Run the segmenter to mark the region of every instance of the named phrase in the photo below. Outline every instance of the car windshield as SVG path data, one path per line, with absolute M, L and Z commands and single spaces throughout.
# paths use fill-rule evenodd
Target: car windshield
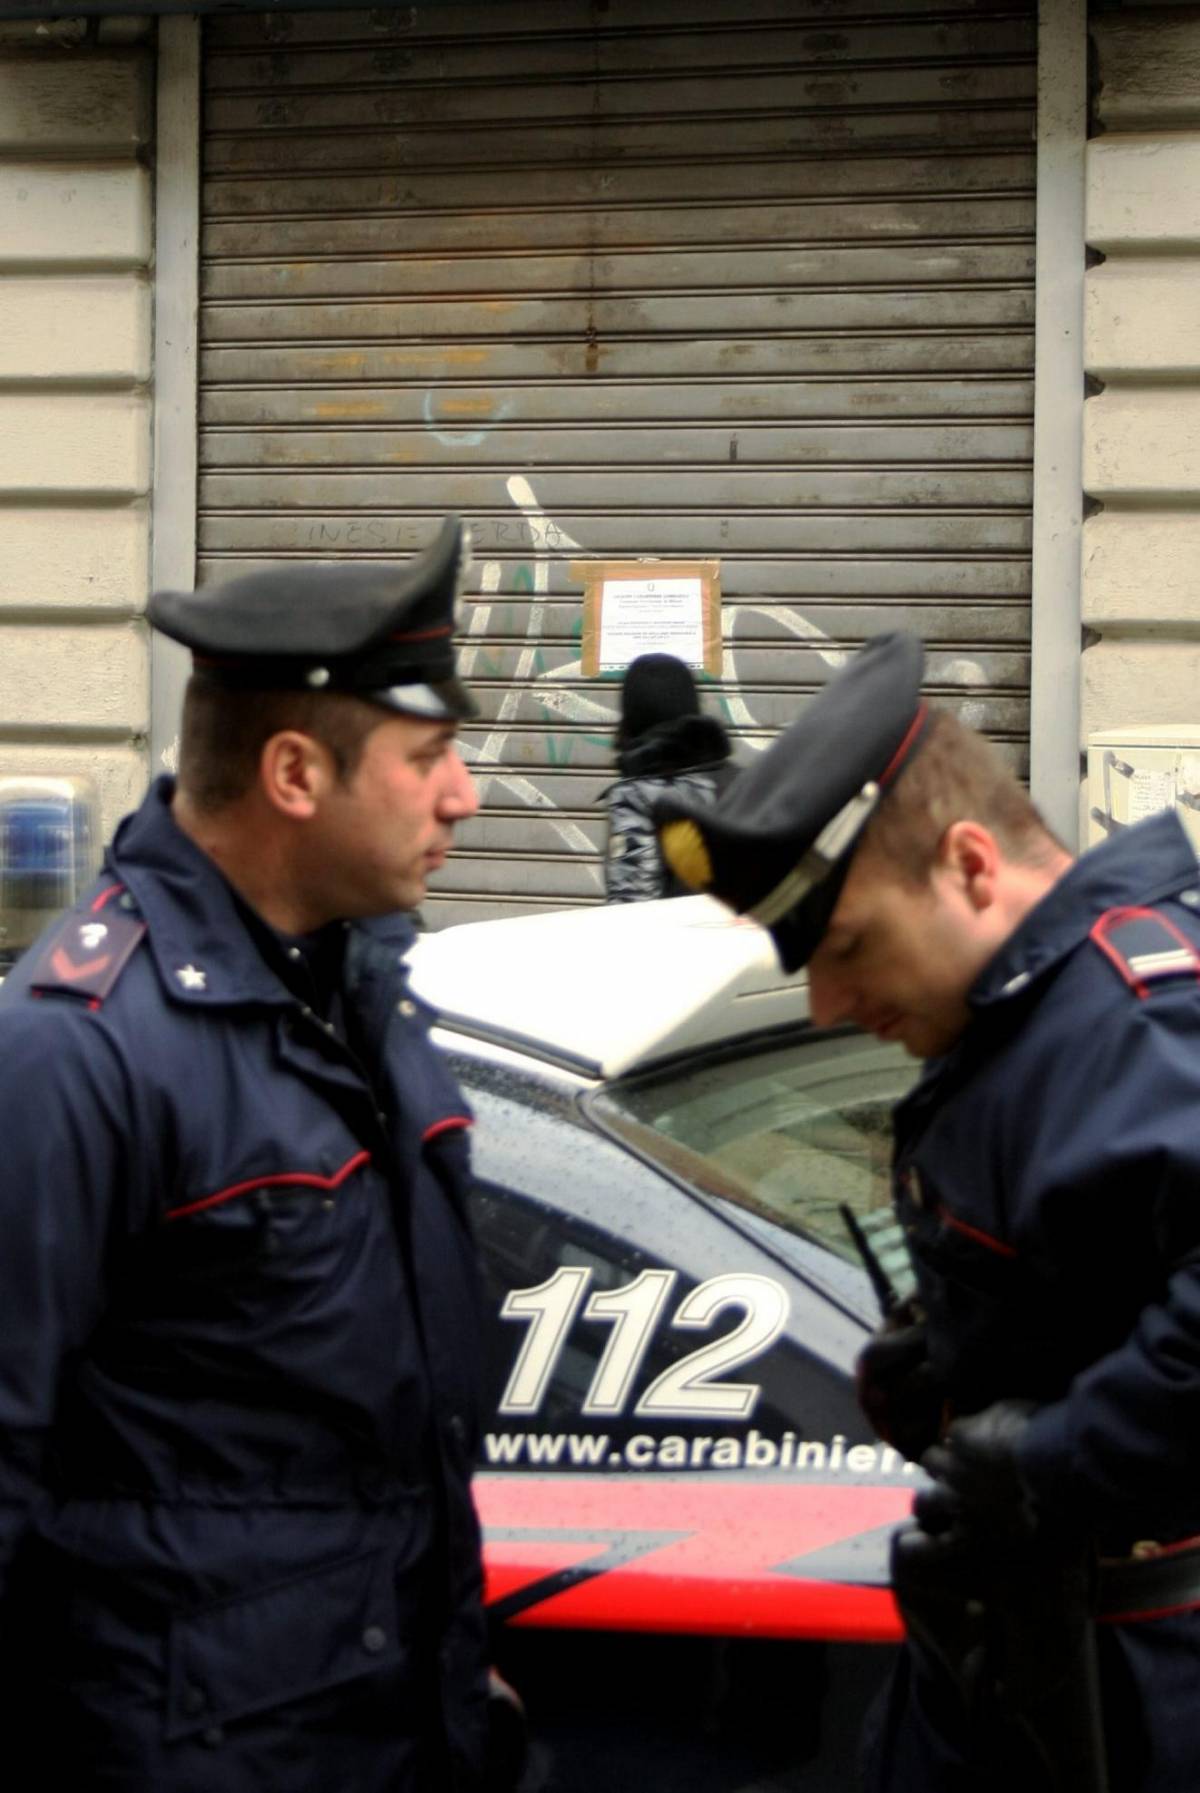
M 863 1036 L 810 1034 L 751 1052 L 677 1065 L 607 1089 L 593 1110 L 641 1151 L 709 1193 L 725 1197 L 831 1249 L 843 1258 L 858 1260 L 839 1207 L 846 1203 L 860 1219 L 890 1212 L 889 1173 L 892 1107 L 916 1079 L 917 1066 L 899 1047 L 879 1044 Z

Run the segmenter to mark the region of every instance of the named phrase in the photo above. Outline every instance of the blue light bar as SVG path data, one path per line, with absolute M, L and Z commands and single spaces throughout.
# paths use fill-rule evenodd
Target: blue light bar
M 35 939 L 49 920 L 73 904 L 98 871 L 101 845 L 96 794 L 90 780 L 80 777 L 39 777 L 24 775 L 0 775 L 0 964 L 9 964 Z

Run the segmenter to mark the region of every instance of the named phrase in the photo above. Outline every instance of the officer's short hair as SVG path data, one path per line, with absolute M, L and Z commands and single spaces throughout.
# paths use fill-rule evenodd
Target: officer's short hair
M 389 717 L 389 711 L 370 701 L 344 692 L 232 690 L 200 674 L 191 677 L 185 692 L 179 750 L 178 785 L 198 811 L 214 813 L 243 798 L 255 783 L 264 746 L 274 734 L 293 729 L 320 742 L 331 753 L 341 782 L 354 776 L 370 732 Z
M 953 822 L 970 819 L 992 831 L 1007 857 L 1019 863 L 1032 863 L 1063 849 L 1027 793 L 990 742 L 946 711 L 931 708 L 927 732 L 919 748 L 867 824 L 861 850 L 872 852 L 903 882 L 924 886 L 936 862 L 939 844 Z

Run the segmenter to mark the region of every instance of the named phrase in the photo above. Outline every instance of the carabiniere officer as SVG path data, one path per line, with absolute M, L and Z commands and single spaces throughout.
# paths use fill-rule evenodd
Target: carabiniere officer
M 918 1296 L 884 1327 L 860 1360 L 860 1389 L 869 1419 L 934 1477 L 893 1549 L 893 1578 L 908 1625 L 908 1646 L 868 1735 L 868 1787 L 879 1793 L 1193 1793 L 1200 1784 L 1200 1732 L 1192 1705 L 1200 1678 L 1200 885 L 1195 853 L 1174 812 L 1152 817 L 1073 861 L 987 742 L 921 697 L 922 647 L 913 637 L 889 634 L 872 639 L 712 810 L 670 797 L 657 807 L 664 851 L 679 877 L 767 925 L 787 969 L 808 965 L 812 1015 L 817 1024 L 854 1023 L 926 1062 L 925 1074 L 895 1114 L 894 1199 L 914 1261 Z
M 450 521 L 430 550 L 405 565 L 281 565 L 199 593 L 158 593 L 151 622 L 193 651 L 176 780 L 161 778 L 118 830 L 95 887 L 18 964 L 0 992 L 0 1238 L 0 1616 L 6 1752 L 41 1784 L 128 1793 L 441 1793 L 478 1784 L 485 1686 L 479 1540 L 468 1487 L 478 1427 L 479 1293 L 465 1210 L 470 1116 L 404 981 L 408 918 L 476 801 L 454 737 L 473 704 L 456 676 L 451 637 L 462 531 Z

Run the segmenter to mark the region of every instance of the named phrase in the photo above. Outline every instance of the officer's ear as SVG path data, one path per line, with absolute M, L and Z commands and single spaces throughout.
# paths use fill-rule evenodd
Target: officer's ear
M 996 837 L 983 825 L 970 820 L 959 820 L 947 828 L 939 844 L 937 865 L 977 914 L 990 909 L 996 901 L 1003 859 Z
M 259 764 L 259 785 L 265 799 L 273 810 L 290 820 L 303 821 L 314 815 L 321 799 L 336 780 L 336 768 L 328 747 L 299 730 L 282 730 L 269 738 L 262 748 Z

